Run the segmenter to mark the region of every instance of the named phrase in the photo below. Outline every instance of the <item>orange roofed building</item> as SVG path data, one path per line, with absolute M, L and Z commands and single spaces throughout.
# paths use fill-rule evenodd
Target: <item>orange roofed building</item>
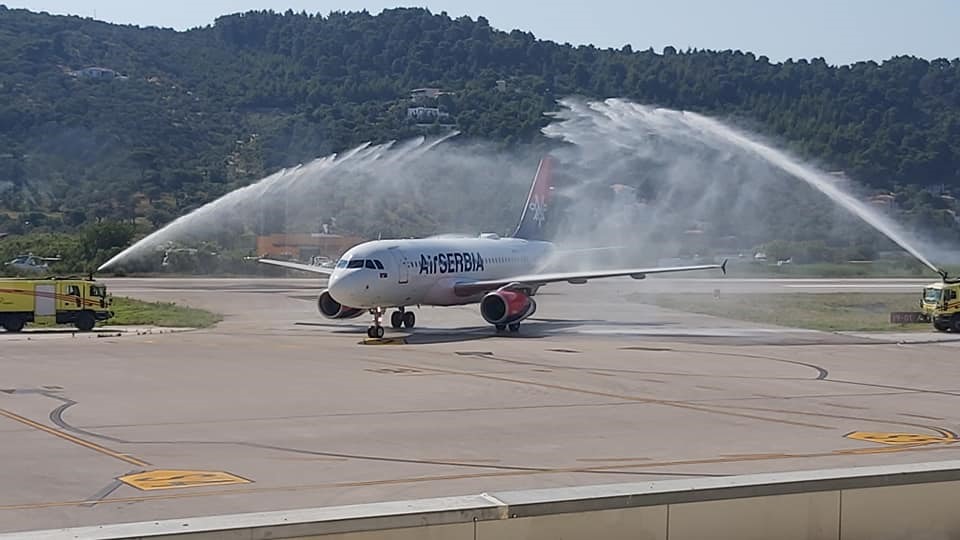
M 356 245 L 363 242 L 364 238 L 322 233 L 297 233 L 293 234 L 276 234 L 257 237 L 257 256 L 289 260 L 294 260 L 306 262 L 317 256 L 326 257 L 336 260 L 346 251 Z

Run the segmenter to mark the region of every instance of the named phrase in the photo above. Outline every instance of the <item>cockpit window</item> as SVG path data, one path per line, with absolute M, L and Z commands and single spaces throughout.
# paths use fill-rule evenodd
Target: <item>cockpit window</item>
M 382 270 L 384 269 L 384 267 L 380 260 L 375 260 L 373 261 L 377 269 Z
M 342 260 L 339 260 L 336 266 L 338 268 L 346 268 L 349 262 L 345 259 L 340 259 Z
M 362 259 L 353 259 L 347 264 L 347 268 L 363 268 L 364 266 L 364 262 L 366 262 Z
M 368 269 L 376 269 L 376 267 L 373 260 L 369 260 L 368 258 L 365 263 L 365 267 Z

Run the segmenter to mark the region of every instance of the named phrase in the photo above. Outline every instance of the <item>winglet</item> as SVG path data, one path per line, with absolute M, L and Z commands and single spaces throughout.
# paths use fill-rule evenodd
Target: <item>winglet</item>
M 728 261 L 728 259 L 724 259 L 720 267 L 724 275 L 726 275 L 726 265 Z

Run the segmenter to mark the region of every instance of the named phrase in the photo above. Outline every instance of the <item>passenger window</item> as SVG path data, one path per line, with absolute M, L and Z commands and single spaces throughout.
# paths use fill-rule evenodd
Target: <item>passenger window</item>
M 384 267 L 380 260 L 374 260 L 374 263 L 377 269 L 382 270 L 384 269 Z
M 348 262 L 347 268 L 363 268 L 364 264 L 364 260 L 362 259 L 355 259 Z

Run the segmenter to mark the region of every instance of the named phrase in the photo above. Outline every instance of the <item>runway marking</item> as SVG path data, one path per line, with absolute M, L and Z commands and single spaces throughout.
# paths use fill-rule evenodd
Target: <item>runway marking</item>
M 118 480 L 114 479 L 109 484 L 87 499 L 85 507 L 93 507 L 111 494 L 124 484 Z
M 712 409 L 704 406 L 699 406 L 681 402 L 634 396 L 586 389 L 568 386 L 486 374 L 468 372 L 434 367 L 408 365 L 372 359 L 366 359 L 370 362 L 407 369 L 419 369 L 454 375 L 471 377 L 571 392 L 601 397 L 611 398 L 640 403 L 645 403 L 710 413 L 719 415 L 743 418 L 803 427 L 827 430 L 835 429 L 834 427 L 811 423 L 770 417 L 753 414 Z
M 169 500 L 228 495 L 254 495 L 258 494 L 361 487 L 423 483 L 437 481 L 568 473 L 573 474 L 605 471 L 615 475 L 617 470 L 646 469 L 692 465 L 705 465 L 790 459 L 801 459 L 855 455 L 944 450 L 951 447 L 940 445 L 917 446 L 903 445 L 874 448 L 843 449 L 803 454 L 749 454 L 735 456 L 627 464 L 623 463 L 601 466 L 560 468 L 552 469 L 453 474 L 359 481 L 349 481 L 320 484 L 306 484 L 289 486 L 257 487 L 244 487 L 194 492 L 181 492 L 158 495 L 143 495 L 103 499 L 100 504 L 143 502 L 158 500 Z M 88 501 L 68 500 L 24 504 L 0 505 L 0 511 L 23 510 L 79 506 L 90 503 Z
M 0 409 L 0 415 L 7 418 L 80 446 L 139 467 L 146 467 L 150 465 L 148 462 L 141 460 L 129 455 L 112 450 L 101 445 L 78 438 L 63 431 L 58 430 L 3 409 Z
M 863 410 L 869 410 L 869 408 L 867 407 L 843 404 L 839 404 L 827 402 L 823 402 L 822 404 L 828 406 L 836 408 L 844 409 Z
M 941 417 L 939 417 L 922 415 L 918 414 L 904 413 L 899 413 L 903 416 L 911 417 L 916 418 L 927 420 L 942 421 L 945 419 Z
M 738 405 L 726 405 L 721 407 L 733 409 L 757 411 L 776 412 L 792 415 L 821 417 L 860 421 L 865 422 L 889 424 L 905 426 L 927 430 L 935 432 L 942 438 L 960 442 L 960 435 L 950 430 L 934 426 L 910 422 L 906 422 L 897 420 L 872 418 L 849 415 L 845 415 L 817 412 L 796 411 L 784 409 L 765 407 L 757 407 Z
M 251 483 L 252 481 L 226 472 L 218 471 L 171 470 L 156 470 L 122 476 L 118 480 L 134 488 L 145 491 L 191 487 L 214 486 Z
M 910 433 L 865 432 L 861 431 L 856 431 L 845 435 L 846 438 L 889 445 L 918 445 L 941 444 L 958 442 L 958 439 L 943 432 L 938 436 Z
M 842 284 L 838 283 L 836 284 L 783 284 L 782 287 L 787 288 L 801 288 L 822 289 L 845 288 L 886 288 L 913 289 L 913 285 L 908 283 L 878 283 L 874 284 L 870 283 L 854 284 L 855 283 Z
M 652 458 L 642 457 L 603 457 L 601 458 L 579 458 L 575 461 L 582 462 L 629 462 L 648 461 L 652 461 Z
M 397 345 L 406 344 L 407 342 L 406 338 L 367 338 L 362 341 L 358 344 L 367 345 Z
M 378 368 L 376 369 L 370 368 L 368 369 L 364 369 L 364 371 L 381 374 L 403 374 L 422 373 L 422 371 L 420 370 L 409 368 Z

